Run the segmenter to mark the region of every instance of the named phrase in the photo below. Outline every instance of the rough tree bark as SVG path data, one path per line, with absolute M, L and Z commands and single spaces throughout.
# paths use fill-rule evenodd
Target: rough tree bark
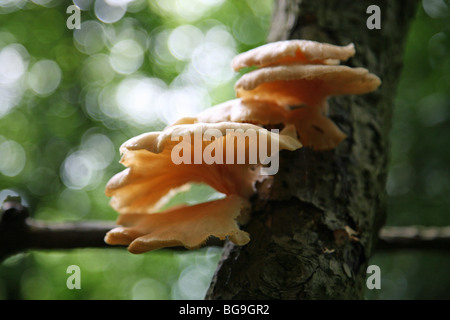
M 390 128 L 394 97 L 401 70 L 403 49 L 409 23 L 415 12 L 417 1 L 407 0 L 390 1 L 294 0 L 277 0 L 268 41 L 288 39 L 307 39 L 341 45 L 354 42 L 357 55 L 346 63 L 355 67 L 365 67 L 382 78 L 383 84 L 376 92 L 361 96 L 349 96 L 330 99 L 330 116 L 349 137 L 334 150 L 325 152 L 314 152 L 306 148 L 293 152 L 283 152 L 280 157 L 280 169 L 277 175 L 258 186 L 259 192 L 253 200 L 252 221 L 243 228 L 251 234 L 251 241 L 247 246 L 238 247 L 228 242 L 207 294 L 206 299 L 359 299 L 363 297 L 367 265 L 377 240 L 378 231 L 385 219 L 385 185 L 388 156 L 388 133 Z M 367 30 L 366 21 L 369 16 L 366 12 L 369 5 L 378 5 L 381 10 L 381 30 Z

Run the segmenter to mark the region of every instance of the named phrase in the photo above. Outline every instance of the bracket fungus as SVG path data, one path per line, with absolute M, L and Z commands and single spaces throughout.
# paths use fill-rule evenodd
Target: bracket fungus
M 354 44 L 350 44 L 343 47 L 330 44 L 307 40 L 286 40 L 266 44 L 243 53 L 235 57 L 232 62 L 232 67 L 236 72 L 243 68 L 256 66 L 261 67 L 275 65 L 286 65 L 292 63 L 315 64 L 325 64 L 332 65 L 346 60 L 355 54 Z
M 328 117 L 328 97 L 331 96 L 367 93 L 376 90 L 381 83 L 379 78 L 364 68 L 353 68 L 337 64 L 354 55 L 355 51 L 353 44 L 342 47 L 333 45 L 304 40 L 291 40 L 271 43 L 236 56 L 232 62 L 232 66 L 236 71 L 244 67 L 249 67 L 253 66 L 258 68 L 243 75 L 235 85 L 237 97 L 243 99 L 239 106 L 249 113 L 256 112 L 251 105 L 256 101 L 275 111 L 268 112 L 267 119 L 271 117 L 270 113 L 285 114 L 285 119 L 283 123 L 293 123 L 297 129 L 299 138 L 303 144 L 316 150 L 323 150 L 335 148 L 346 136 Z M 287 113 L 276 109 L 281 108 L 288 111 Z
M 237 245 L 243 245 L 249 242 L 249 235 L 238 226 L 248 220 L 249 197 L 255 192 L 255 183 L 263 178 L 268 162 L 282 150 L 296 150 L 306 145 L 316 150 L 333 149 L 345 138 L 345 134 L 327 117 L 329 96 L 366 93 L 375 90 L 381 83 L 380 79 L 363 68 L 352 68 L 338 64 L 354 55 L 355 51 L 353 43 L 344 47 L 303 40 L 291 40 L 268 44 L 239 55 L 231 63 L 236 72 L 242 68 L 257 67 L 237 80 L 235 87 L 237 98 L 210 108 L 194 117 L 180 119 L 162 131 L 145 133 L 129 140 L 120 147 L 121 163 L 128 168 L 110 179 L 106 187 L 106 195 L 111 197 L 110 205 L 120 214 L 117 222 L 120 226 L 108 232 L 104 240 L 111 245 L 127 245 L 130 252 L 139 253 L 171 246 L 182 246 L 191 249 L 200 247 L 211 236 L 223 239 L 227 237 Z M 203 183 L 224 194 L 225 198 L 189 206 L 184 205 L 162 210 L 163 206 L 178 192 L 185 190 L 191 183 Z M 280 126 L 283 131 L 268 130 L 266 126 L 275 127 Z
M 190 249 L 199 247 L 211 236 L 223 239 L 228 236 L 230 240 L 239 245 L 245 245 L 249 240 L 248 234 L 240 229 L 238 223 L 245 223 L 245 208 L 248 204 L 248 199 L 254 192 L 254 183 L 261 178 L 262 165 L 280 150 L 294 150 L 301 147 L 301 143 L 297 140 L 294 129 L 288 127 L 279 134 L 251 124 L 228 122 L 218 123 L 186 123 L 169 126 L 161 132 L 146 133 L 131 139 L 123 144 L 120 149 L 122 154 L 121 162 L 128 168 L 112 177 L 106 186 L 106 195 L 112 197 L 110 205 L 121 214 L 117 222 L 122 225 L 108 232 L 105 239 L 107 243 L 115 245 L 128 245 L 129 252 L 138 253 L 170 246 L 184 246 Z M 226 198 L 190 206 L 180 206 L 157 212 L 175 193 L 191 183 L 204 183 L 224 194 Z M 255 152 L 260 158 L 252 159 Z

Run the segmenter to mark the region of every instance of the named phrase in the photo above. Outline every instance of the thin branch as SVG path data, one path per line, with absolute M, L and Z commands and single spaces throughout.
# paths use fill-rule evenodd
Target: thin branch
M 87 221 L 58 223 L 41 221 L 29 218 L 28 209 L 20 204 L 20 199 L 10 199 L 3 204 L 0 214 L 0 261 L 12 255 L 29 250 L 50 250 L 84 248 L 114 248 L 122 246 L 110 246 L 104 242 L 105 234 L 116 226 L 114 222 L 102 221 Z M 450 251 L 450 226 L 446 227 L 384 227 L 379 234 L 378 251 L 409 250 L 429 250 Z M 204 246 L 223 246 L 225 242 L 212 237 Z M 180 247 L 167 248 L 174 250 L 185 250 Z
M 377 248 L 378 251 L 409 250 L 429 250 L 450 251 L 450 226 L 442 227 L 432 227 L 410 226 L 405 227 L 385 227 L 380 230 L 379 237 L 379 242 Z
M 48 223 L 30 218 L 26 207 L 22 206 L 19 199 L 9 199 L 3 204 L 0 216 L 0 261 L 11 255 L 24 251 L 32 249 L 68 249 L 89 247 L 91 248 L 108 246 L 103 240 L 106 233 L 114 227 L 113 223 L 98 221 L 75 222 L 55 223 Z
M 9 198 L 4 202 L 0 211 L 0 262 L 12 255 L 29 250 L 53 250 L 83 248 L 120 248 L 125 246 L 112 246 L 105 243 L 104 238 L 106 233 L 117 226 L 114 222 L 106 221 L 84 221 L 57 223 L 58 222 L 46 222 L 30 218 L 29 213 L 27 208 L 21 205 L 19 198 Z M 204 246 L 223 246 L 223 242 L 216 238 L 210 238 Z M 187 250 L 181 247 L 174 247 L 170 250 Z

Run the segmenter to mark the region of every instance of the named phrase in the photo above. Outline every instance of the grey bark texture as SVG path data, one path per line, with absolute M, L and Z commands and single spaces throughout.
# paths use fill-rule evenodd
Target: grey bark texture
M 407 0 L 386 1 L 298 0 L 277 0 L 268 42 L 289 39 L 306 39 L 342 45 L 354 42 L 357 54 L 344 64 L 355 67 L 365 67 L 382 79 L 382 85 L 376 92 L 359 96 L 346 96 L 329 99 L 331 119 L 349 136 L 334 151 L 316 152 L 306 148 L 293 152 L 282 152 L 280 156 L 280 169 L 278 174 L 258 185 L 258 192 L 252 202 L 252 220 L 242 228 L 251 234 L 251 243 L 242 247 L 227 243 L 205 299 L 362 299 L 364 291 L 367 265 L 376 244 L 378 232 L 385 220 L 386 208 L 385 186 L 388 158 L 388 138 L 397 83 L 401 72 L 404 44 L 407 36 L 409 23 L 415 13 L 417 1 Z M 377 5 L 381 10 L 381 29 L 368 30 L 365 22 L 370 15 L 365 12 L 369 5 Z

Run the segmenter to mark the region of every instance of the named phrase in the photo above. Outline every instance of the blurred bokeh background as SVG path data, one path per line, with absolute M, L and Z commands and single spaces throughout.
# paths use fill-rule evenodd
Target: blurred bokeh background
M 233 84 L 239 76 L 230 69 L 230 61 L 237 54 L 264 43 L 270 26 L 273 0 L 77 0 L 71 1 L 43 0 L 0 0 L 0 202 L 8 195 L 20 195 L 36 219 L 55 221 L 104 220 L 114 221 L 118 215 L 109 206 L 104 187 L 109 178 L 120 170 L 118 146 L 129 138 L 144 132 L 159 130 L 183 116 L 189 116 L 218 103 L 234 98 Z M 403 73 L 395 103 L 396 107 L 392 135 L 390 172 L 387 187 L 389 198 L 388 225 L 450 225 L 450 24 L 450 6 L 447 0 L 423 0 L 412 25 L 408 40 Z M 208 248 L 190 252 L 159 251 L 135 256 L 122 249 L 92 249 L 24 253 L 9 258 L 0 265 L 0 299 L 203 299 L 220 255 L 220 249 Z M 450 256 L 441 252 L 406 252 L 377 253 L 370 262 L 380 266 L 382 274 L 381 290 L 367 291 L 367 299 L 450 299 Z M 196 202 L 215 196 L 211 189 L 197 186 L 190 193 L 176 197 L 176 201 Z M 82 272 L 81 290 L 67 290 L 67 266 L 79 265 Z M 66 8 L 74 3 L 81 9 L 81 29 L 68 30 Z

